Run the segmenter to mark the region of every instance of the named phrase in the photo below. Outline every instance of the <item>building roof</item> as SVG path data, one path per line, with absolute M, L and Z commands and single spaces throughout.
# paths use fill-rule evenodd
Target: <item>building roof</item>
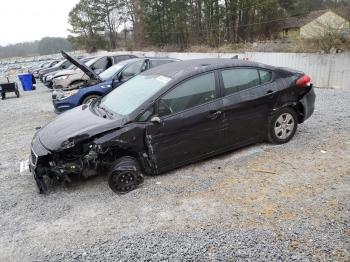
M 338 12 L 337 12 L 327 9 L 323 10 L 318 10 L 312 11 L 306 15 L 304 16 L 297 16 L 291 17 L 285 20 L 283 24 L 282 29 L 287 29 L 300 28 L 316 19 L 326 13 L 330 11 L 335 13 L 340 16 L 347 20 L 350 20 L 350 17 L 348 17 L 344 18 L 343 15 L 345 14 Z

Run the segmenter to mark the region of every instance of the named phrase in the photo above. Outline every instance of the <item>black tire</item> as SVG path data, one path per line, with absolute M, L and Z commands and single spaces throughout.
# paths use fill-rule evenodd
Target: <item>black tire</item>
M 1 96 L 2 100 L 5 100 L 6 96 L 5 93 L 2 93 Z
M 112 190 L 114 192 L 118 194 L 124 194 L 136 189 L 140 185 L 144 182 L 144 178 L 141 172 L 140 167 L 136 159 L 132 157 L 122 157 L 117 160 L 108 176 L 108 182 L 109 186 Z
M 298 124 L 298 118 L 296 113 L 293 108 L 288 107 L 280 110 L 273 115 L 269 124 L 268 131 L 268 139 L 270 143 L 277 144 L 281 144 L 288 143 L 294 136 L 296 132 Z
M 17 97 L 18 99 L 20 97 L 20 93 L 17 87 L 16 86 L 15 93 L 15 94 Z
M 85 97 L 82 102 L 82 104 L 86 104 L 92 102 L 92 101 L 101 97 L 100 95 L 91 95 L 86 97 Z

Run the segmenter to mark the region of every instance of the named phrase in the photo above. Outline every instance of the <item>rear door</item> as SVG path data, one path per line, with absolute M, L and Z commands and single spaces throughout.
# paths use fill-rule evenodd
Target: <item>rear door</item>
M 224 142 L 224 138 L 222 129 L 223 121 L 221 117 L 221 110 L 222 104 L 218 94 L 218 77 L 213 71 L 187 80 L 178 85 L 159 99 L 157 113 L 161 120 L 161 123 L 153 123 L 147 127 L 146 137 L 149 144 L 152 148 L 159 172 L 162 172 L 183 164 L 191 162 L 202 157 L 211 155 L 219 150 Z
M 268 115 L 275 101 L 277 89 L 273 83 L 273 72 L 268 70 L 256 68 L 229 68 L 221 71 L 221 75 L 223 98 L 223 109 L 224 113 L 227 147 L 234 147 L 258 141 L 266 134 L 267 127 Z

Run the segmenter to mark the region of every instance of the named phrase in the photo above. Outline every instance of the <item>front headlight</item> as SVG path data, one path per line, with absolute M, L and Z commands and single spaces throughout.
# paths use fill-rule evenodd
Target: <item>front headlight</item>
M 76 94 L 79 90 L 77 89 L 78 90 L 64 91 L 63 91 L 57 94 L 57 99 L 60 100 L 70 97 Z
M 106 84 L 108 85 L 102 85 L 99 87 L 104 88 L 111 88 L 112 87 L 111 84 Z
M 53 76 L 54 75 L 48 75 L 46 78 L 47 82 L 48 81 L 52 80 Z
M 64 75 L 64 76 L 57 77 L 56 79 L 59 80 L 64 80 L 68 78 L 68 75 Z

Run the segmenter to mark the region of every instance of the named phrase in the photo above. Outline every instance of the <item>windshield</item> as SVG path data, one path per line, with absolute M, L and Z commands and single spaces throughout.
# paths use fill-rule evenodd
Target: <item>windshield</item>
M 115 75 L 116 74 L 123 68 L 123 66 L 119 64 L 115 64 L 115 65 L 106 70 L 100 74 L 99 73 L 100 78 L 104 81 L 111 80 Z
M 122 115 L 127 115 L 133 112 L 143 104 L 147 100 L 150 98 L 165 86 L 171 79 L 163 76 L 156 75 L 139 75 L 134 77 L 114 90 L 103 98 L 101 102 L 100 106 L 108 109 L 117 114 Z

